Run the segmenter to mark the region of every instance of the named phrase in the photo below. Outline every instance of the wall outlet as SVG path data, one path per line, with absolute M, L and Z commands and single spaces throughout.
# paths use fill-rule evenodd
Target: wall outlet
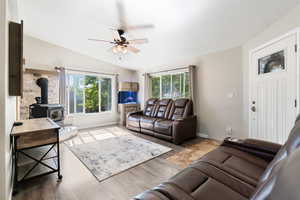
M 227 126 L 225 131 L 226 137 L 232 137 L 232 131 L 233 133 L 232 128 L 233 127 L 228 126 Z

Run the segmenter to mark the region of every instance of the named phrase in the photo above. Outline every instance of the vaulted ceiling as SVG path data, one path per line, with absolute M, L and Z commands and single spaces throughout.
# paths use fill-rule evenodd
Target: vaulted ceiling
M 117 28 L 119 24 L 116 0 L 23 0 L 19 0 L 20 17 L 25 23 L 25 34 L 29 35 L 107 62 L 133 69 L 149 69 L 153 67 L 174 64 L 196 56 L 241 45 L 279 18 L 284 15 L 297 4 L 300 0 L 122 0 L 127 21 L 132 25 L 143 24 L 153 24 L 155 28 L 128 32 L 128 38 L 148 38 L 150 43 L 142 45 L 135 45 L 142 50 L 139 54 L 125 54 L 120 61 L 118 56 L 107 50 L 112 45 L 88 41 L 88 38 L 95 38 L 111 40 L 113 36 L 110 28 Z

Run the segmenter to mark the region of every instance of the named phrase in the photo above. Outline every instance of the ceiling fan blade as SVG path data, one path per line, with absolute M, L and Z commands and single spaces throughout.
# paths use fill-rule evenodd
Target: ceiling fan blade
M 142 25 L 128 26 L 126 27 L 128 31 L 129 30 L 134 30 L 147 29 L 154 28 L 154 25 L 152 24 L 146 24 Z
M 128 40 L 129 44 L 143 44 L 148 43 L 148 39 L 147 38 L 144 38 L 140 39 L 136 39 Z
M 117 8 L 119 20 L 119 29 L 125 30 L 126 32 L 127 28 L 128 24 L 127 25 L 125 14 L 125 9 L 123 3 L 121 1 L 117 1 Z
M 135 53 L 139 53 L 140 51 L 140 50 L 132 46 L 127 46 L 126 48 L 127 50 L 132 52 Z
M 97 39 L 87 39 L 91 41 L 104 42 L 114 44 L 115 42 L 105 40 Z

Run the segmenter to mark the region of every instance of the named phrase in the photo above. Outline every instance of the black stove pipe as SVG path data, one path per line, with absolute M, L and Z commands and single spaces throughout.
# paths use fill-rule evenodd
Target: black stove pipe
M 36 82 L 36 83 L 41 89 L 41 104 L 48 104 L 48 80 L 45 78 L 39 78 Z

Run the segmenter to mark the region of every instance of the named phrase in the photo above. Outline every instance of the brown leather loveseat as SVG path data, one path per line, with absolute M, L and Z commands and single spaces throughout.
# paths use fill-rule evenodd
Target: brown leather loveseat
M 210 152 L 170 179 L 156 187 L 143 193 L 133 199 L 138 200 L 244 200 L 248 199 L 255 200 L 300 200 L 300 192 L 299 188 L 300 184 L 300 120 L 297 120 L 291 132 L 288 139 L 284 145 L 253 139 L 237 140 L 229 138 L 225 139 L 221 146 Z
M 193 115 L 193 104 L 191 100 L 187 99 L 179 99 L 175 100 L 169 99 L 162 99 L 150 98 L 145 104 L 145 109 L 142 111 L 127 114 L 126 126 L 128 129 L 150 135 L 158 138 L 167 140 L 172 142 L 176 144 L 179 144 L 188 139 L 196 137 L 196 129 L 197 119 L 195 115 Z

